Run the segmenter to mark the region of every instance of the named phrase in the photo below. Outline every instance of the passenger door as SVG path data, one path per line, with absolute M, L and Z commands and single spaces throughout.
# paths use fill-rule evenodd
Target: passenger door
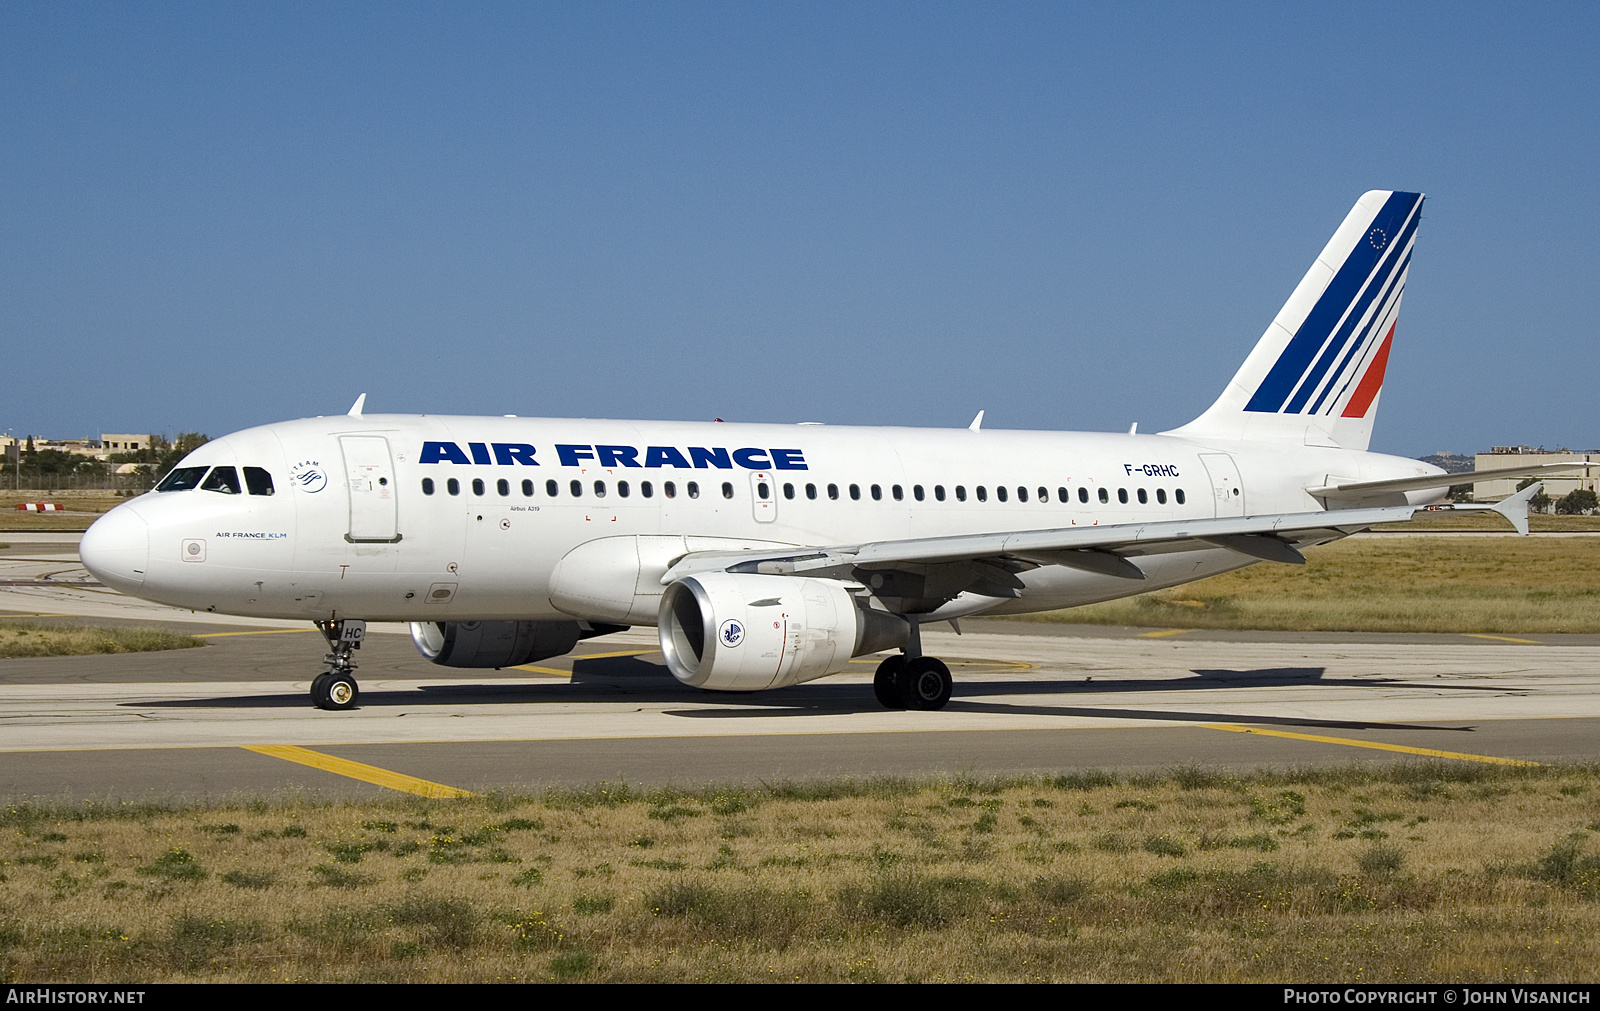
M 348 435 L 339 437 L 345 463 L 350 504 L 348 542 L 398 543 L 396 490 L 394 471 L 387 440 L 384 436 Z

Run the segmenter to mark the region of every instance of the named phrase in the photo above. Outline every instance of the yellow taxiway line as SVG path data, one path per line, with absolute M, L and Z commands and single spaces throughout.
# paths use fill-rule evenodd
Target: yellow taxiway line
M 292 745 L 244 745 L 246 750 L 300 764 L 383 787 L 430 798 L 455 798 L 475 796 L 472 792 Z
M 1478 633 L 1462 633 L 1471 637 L 1509 642 L 1520 644 L 1528 644 L 1541 645 L 1543 644 L 1534 640 L 1498 635 Z
M 277 629 L 250 631 L 218 633 L 206 633 L 193 635 L 196 638 L 204 638 L 238 636 L 297 633 L 301 634 L 320 631 L 316 629 L 292 628 L 294 629 Z
M 1495 764 L 1534 767 L 1544 765 L 1538 762 L 1414 747 L 1354 739 L 1305 734 L 1250 726 L 1222 724 L 1205 724 L 1204 728 L 1231 732 L 1252 734 L 1370 749 L 1429 757 L 1471 761 Z

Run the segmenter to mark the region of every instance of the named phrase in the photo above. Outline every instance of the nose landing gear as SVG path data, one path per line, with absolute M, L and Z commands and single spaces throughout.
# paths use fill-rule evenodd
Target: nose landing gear
M 317 621 L 316 625 L 325 637 L 330 649 L 324 660 L 330 669 L 314 678 L 309 692 L 315 707 L 326 710 L 348 710 L 356 707 L 359 697 L 359 686 L 352 673 L 356 666 L 351 657 L 354 650 L 359 648 L 365 636 L 365 620 L 346 619 L 337 621 Z

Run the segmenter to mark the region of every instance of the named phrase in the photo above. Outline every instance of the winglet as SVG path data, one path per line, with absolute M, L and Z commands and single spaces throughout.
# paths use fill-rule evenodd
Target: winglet
M 981 409 L 968 427 L 970 431 L 979 431 L 984 417 L 985 411 Z
M 1500 514 L 1511 522 L 1520 535 L 1526 536 L 1530 533 L 1528 513 L 1529 501 L 1542 490 L 1542 482 L 1536 482 L 1491 506 L 1491 511 Z
M 363 392 L 356 400 L 348 412 L 348 416 L 355 417 L 362 417 L 364 406 L 367 394 Z

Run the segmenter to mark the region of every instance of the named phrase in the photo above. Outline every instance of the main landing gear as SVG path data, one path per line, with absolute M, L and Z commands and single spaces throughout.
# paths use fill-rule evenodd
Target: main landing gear
M 921 655 L 919 627 L 913 624 L 911 638 L 903 655 L 890 655 L 879 664 L 874 679 L 874 695 L 885 708 L 897 710 L 940 710 L 947 704 L 953 694 L 953 680 L 947 665 L 937 658 Z
M 330 649 L 324 660 L 330 669 L 314 678 L 310 690 L 311 699 L 317 708 L 328 710 L 347 710 L 355 708 L 359 697 L 359 686 L 352 673 L 356 666 L 351 657 L 354 650 L 359 648 L 365 633 L 365 621 L 348 619 L 340 621 L 317 621 L 316 625 L 325 637 Z

